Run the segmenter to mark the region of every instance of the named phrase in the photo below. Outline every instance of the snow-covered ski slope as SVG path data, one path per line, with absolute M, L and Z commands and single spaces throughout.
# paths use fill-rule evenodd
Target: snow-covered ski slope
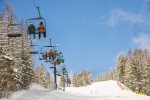
M 77 93 L 90 95 L 101 96 L 116 96 L 125 95 L 127 92 L 127 96 L 128 94 L 132 94 L 132 91 L 131 91 L 124 85 L 116 81 L 110 80 L 108 81 L 98 82 L 94 82 L 94 83 L 88 86 L 83 87 L 79 87 L 75 88 L 77 87 L 72 87 L 66 88 L 66 92 Z
M 66 92 L 61 91 L 57 91 L 45 89 L 35 84 L 31 86 L 31 88 L 27 91 L 22 91 L 14 93 L 9 99 L 1 99 L 4 100 L 150 100 L 150 96 L 140 95 L 136 94 L 132 92 L 126 87 L 122 84 L 115 81 L 113 81 L 109 80 L 111 81 L 97 82 L 96 82 L 88 86 L 76 88 L 72 87 L 68 88 L 66 88 Z

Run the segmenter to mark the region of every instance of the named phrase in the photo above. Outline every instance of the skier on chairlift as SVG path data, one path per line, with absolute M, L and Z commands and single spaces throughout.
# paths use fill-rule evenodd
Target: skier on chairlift
M 71 83 L 71 79 L 69 78 L 67 79 L 68 87 L 70 87 Z
M 47 60 L 47 50 L 45 53 L 44 51 L 42 55 L 44 60 Z
M 60 50 L 59 55 L 61 59 L 63 56 L 62 52 Z
M 55 58 L 59 56 L 57 50 L 54 50 L 54 56 Z
M 64 61 L 65 61 L 63 57 L 62 57 L 61 61 L 64 65 Z
M 29 35 L 33 34 L 33 38 L 35 39 L 36 38 L 35 33 L 36 29 L 33 23 L 31 21 L 30 24 L 28 27 L 28 33 Z
M 45 39 L 46 37 L 46 32 L 45 27 L 43 23 L 44 22 L 40 22 L 40 23 L 37 29 L 38 29 L 39 39 L 41 38 L 41 37 L 42 32 Z

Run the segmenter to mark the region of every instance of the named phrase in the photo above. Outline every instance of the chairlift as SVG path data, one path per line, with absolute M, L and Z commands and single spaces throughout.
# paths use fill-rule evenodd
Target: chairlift
M 30 54 L 39 54 L 39 45 L 29 45 L 32 47 L 33 51 L 30 51 Z
M 63 76 L 60 74 L 55 74 L 58 76 Z
M 55 63 L 58 65 L 61 65 L 59 64 L 64 63 L 64 61 L 62 53 L 60 54 L 61 53 L 56 50 L 54 50 L 55 58 L 56 59 L 52 62 Z
M 37 30 L 37 26 L 38 28 L 37 22 L 39 24 L 41 21 L 45 27 L 45 32 L 46 30 L 46 22 L 45 18 L 41 17 L 39 6 L 36 7 L 38 11 L 38 17 L 34 18 L 27 19 L 26 21 L 26 25 L 29 26 L 31 21 L 32 23 L 33 21 L 35 28 L 36 28 L 35 33 L 31 33 L 34 34 L 38 34 L 39 32 Z M 29 35 L 30 35 L 28 31 L 27 29 L 28 36 Z M 35 26 L 35 24 L 36 24 L 36 25 Z
M 53 46 L 44 46 L 42 47 L 41 47 L 39 60 L 45 60 L 45 62 L 53 62 L 48 58 L 50 57 L 49 54 L 49 50 L 52 49 L 53 51 Z
M 68 76 L 68 72 L 65 65 L 63 65 L 62 68 L 63 72 L 64 70 L 64 75 Z
M 52 45 L 51 38 L 50 36 L 49 40 L 50 38 L 50 45 L 45 46 L 41 47 L 40 53 L 39 60 L 45 60 L 45 62 L 49 62 L 53 63 L 53 59 L 56 57 L 55 54 L 55 52 L 53 57 L 49 55 L 50 50 L 54 51 L 52 52 L 56 51 L 56 47 L 58 47 L 56 45 Z
M 48 53 L 47 50 L 44 49 L 44 47 L 41 47 L 40 51 L 39 60 L 46 60 L 48 63 L 47 59 L 48 57 Z
M 64 57 L 61 51 L 61 55 L 60 52 L 57 52 L 56 55 L 57 60 L 57 64 L 60 65 L 62 63 L 64 63 Z
M 44 18 L 40 17 L 36 18 L 34 18 L 28 19 L 26 21 L 26 25 L 29 26 L 32 21 L 34 24 L 40 23 L 38 22 L 43 22 L 43 23 L 45 27 L 45 31 L 46 29 L 46 20 Z M 35 33 L 36 34 L 38 34 L 37 28 L 36 30 Z M 35 25 L 36 28 L 39 26 L 37 25 Z M 29 33 L 28 32 L 28 34 L 29 34 Z
M 64 75 L 68 76 L 68 74 L 67 70 L 66 70 Z
M 56 72 L 57 77 L 58 76 L 62 76 L 61 72 L 57 71 Z
M 15 37 L 21 37 L 22 35 L 20 31 L 19 32 L 19 28 L 20 24 L 9 24 L 8 27 L 8 32 L 7 36 L 10 38 Z

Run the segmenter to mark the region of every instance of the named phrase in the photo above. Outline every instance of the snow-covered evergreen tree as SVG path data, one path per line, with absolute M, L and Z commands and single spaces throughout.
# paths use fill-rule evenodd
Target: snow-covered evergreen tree
M 1 79 L 0 84 L 0 98 L 3 97 L 4 97 L 8 96 L 10 91 L 15 91 L 15 76 L 13 68 L 10 66 L 14 64 L 14 62 L 13 61 L 9 59 L 4 57 L 0 57 L 0 81 Z M 1 52 L 0 55 L 2 54 Z
M 77 87 L 81 86 L 81 78 L 78 73 L 74 73 L 72 77 L 72 82 L 73 86 Z
M 136 92 L 143 93 L 149 95 L 150 95 L 149 92 L 149 80 L 150 82 L 149 75 L 149 58 L 150 54 L 149 54 L 148 50 L 136 49 L 131 53 L 131 49 L 130 52 L 130 53 L 131 54 L 127 55 L 124 65 L 125 70 L 124 73 L 125 74 L 124 78 L 122 77 L 121 76 L 121 80 L 118 80 L 118 77 L 120 77 L 120 74 L 118 74 L 118 72 L 120 73 L 120 69 L 118 71 L 118 65 L 117 63 L 116 76 L 118 81 L 122 82 L 123 81 L 125 85 L 129 87 L 132 90 Z M 120 62 L 120 59 L 117 61 Z M 119 66 L 120 67 L 120 63 Z
M 46 88 L 53 88 L 53 84 L 54 84 L 51 76 L 49 72 L 46 73 L 47 86 Z
M 52 79 L 49 73 L 47 71 L 46 73 L 45 67 L 42 63 L 39 67 L 38 66 L 36 70 L 35 68 L 34 75 L 34 82 L 35 82 L 46 88 L 51 88 L 51 87 L 53 83 Z
M 91 84 L 92 82 L 93 81 L 91 72 L 88 70 L 84 70 L 86 71 L 83 71 L 79 73 L 74 73 L 72 78 L 72 82 L 73 86 L 77 87 L 81 86 L 85 86 Z
M 125 71 L 126 61 L 126 57 L 122 55 L 120 55 L 118 59 L 118 61 L 116 69 L 116 75 L 115 73 L 116 77 L 115 76 L 116 80 L 121 81 L 119 82 L 124 83 Z
M 11 23 L 16 23 L 15 19 L 15 15 L 13 11 L 12 7 L 10 4 L 6 4 L 4 13 L 5 12 L 0 21 L 0 40 L 1 38 L 0 45 L 0 50 L 1 52 L 0 57 L 3 59 L 0 59 L 0 62 L 2 62 L 0 66 L 1 71 L 0 69 L 1 76 L 0 74 L 0 79 L 3 79 L 5 75 L 6 76 L 10 76 L 7 80 L 7 85 L 6 85 L 2 83 L 1 86 L 3 87 L 7 86 L 7 91 L 12 91 L 10 92 L 16 91 L 22 89 L 26 89 L 31 84 L 33 73 L 32 63 L 31 56 L 29 53 L 30 48 L 27 35 L 25 35 L 26 33 L 26 29 L 25 27 L 17 26 L 11 26 Z M 20 37 L 13 37 L 11 38 L 6 35 L 11 34 L 17 33 L 15 32 L 19 32 L 23 35 Z M 0 92 L 4 92 L 4 90 L 0 88 Z M 14 31 L 12 33 L 12 29 L 13 27 Z M 11 87 L 13 88 L 8 88 Z M 7 92 L 6 94 L 8 94 Z M 12 62 L 14 63 L 11 63 Z
M 107 71 L 99 74 L 98 74 L 96 78 L 96 81 L 101 81 L 114 80 L 115 78 L 115 70 L 111 68 Z
M 146 65 L 144 69 L 144 76 L 142 84 L 143 84 L 143 92 L 148 95 L 150 95 L 150 54 L 149 56 L 145 56 L 147 57 L 146 61 Z
M 90 85 L 92 81 L 92 75 L 90 71 L 88 70 L 84 71 L 82 71 L 81 74 L 81 80 L 82 86 Z

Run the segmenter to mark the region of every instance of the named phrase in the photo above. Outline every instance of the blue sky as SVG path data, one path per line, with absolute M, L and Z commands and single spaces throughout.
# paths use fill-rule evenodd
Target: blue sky
M 150 49 L 150 9 L 149 4 L 150 6 L 150 0 L 35 0 L 36 4 L 40 6 L 42 17 L 46 18 L 47 26 L 47 35 L 53 37 L 53 43 L 60 44 L 58 49 L 62 51 L 65 57 L 65 64 L 70 72 L 77 72 L 82 70 L 87 69 L 91 70 L 94 76 L 99 73 L 106 71 L 111 67 L 115 68 L 114 67 L 116 63 L 116 59 L 119 54 L 126 53 L 129 48 L 146 48 Z M 34 5 L 32 0 L 8 0 L 13 5 L 18 21 L 21 17 L 25 19 L 36 17 L 37 15 Z M 49 41 L 38 41 L 34 43 L 42 46 L 47 45 Z M 46 66 L 49 71 L 49 65 L 43 62 Z M 40 64 L 41 62 L 37 60 L 36 64 Z

